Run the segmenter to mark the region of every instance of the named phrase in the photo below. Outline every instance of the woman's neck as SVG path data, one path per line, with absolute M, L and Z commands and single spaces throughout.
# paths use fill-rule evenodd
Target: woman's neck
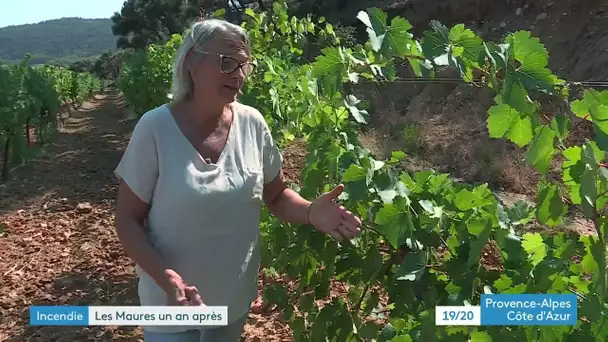
M 202 128 L 217 127 L 223 120 L 226 107 L 231 105 L 229 104 L 217 105 L 211 104 L 202 100 L 187 100 L 181 104 L 184 113 L 194 125 Z

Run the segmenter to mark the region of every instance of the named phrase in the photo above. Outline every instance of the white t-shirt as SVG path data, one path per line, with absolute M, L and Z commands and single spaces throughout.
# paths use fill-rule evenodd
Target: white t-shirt
M 145 113 L 136 124 L 130 142 L 115 172 L 117 177 L 122 178 L 139 198 L 151 205 L 148 218 L 150 241 L 170 266 L 180 274 L 186 282 L 196 286 L 204 303 L 210 306 L 228 306 L 229 324 L 247 313 L 257 294 L 257 282 L 260 263 L 259 232 L 263 187 L 278 175 L 282 162 L 282 157 L 271 136 L 270 131 L 261 113 L 254 108 L 236 102 L 232 104 L 234 115 L 226 144 L 216 164 L 207 163 L 182 133 L 174 119 L 167 104 L 160 106 Z M 138 290 L 141 305 L 167 305 L 166 293 L 139 266 L 135 268 L 139 279 Z M 162 332 L 186 331 L 186 327 L 147 327 L 143 330 Z

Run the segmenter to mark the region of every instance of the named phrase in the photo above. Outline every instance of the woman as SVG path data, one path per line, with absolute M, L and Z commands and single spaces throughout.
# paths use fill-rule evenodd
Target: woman
M 277 218 L 297 224 L 311 224 L 314 228 L 339 240 L 353 238 L 360 233 L 360 219 L 336 203 L 343 184 L 309 202 L 285 186 L 281 172 L 282 157 L 260 112 L 236 101 L 237 95 L 254 66 L 250 61 L 249 40 L 242 27 L 220 20 L 204 20 L 192 26 L 177 54 L 174 66 L 172 102 L 146 112 L 137 123 L 128 146 L 116 170 L 116 174 L 120 182 L 117 201 L 116 230 L 127 255 L 136 262 L 139 298 L 142 305 L 193 305 L 228 306 L 228 326 L 190 330 L 184 327 L 144 327 L 145 341 L 238 341 L 252 302 L 257 296 L 257 282 L 260 260 L 258 241 L 261 206 L 265 203 Z

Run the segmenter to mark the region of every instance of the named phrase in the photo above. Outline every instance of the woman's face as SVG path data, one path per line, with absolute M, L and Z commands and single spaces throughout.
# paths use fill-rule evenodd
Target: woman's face
M 242 87 L 247 75 L 246 72 L 252 71 L 253 67 L 250 63 L 238 67 L 243 63 L 249 62 L 249 56 L 243 43 L 237 42 L 229 37 L 219 35 L 209 43 L 204 51 L 195 51 L 196 61 L 191 73 L 193 79 L 195 96 L 216 102 L 217 101 L 224 105 L 235 101 Z

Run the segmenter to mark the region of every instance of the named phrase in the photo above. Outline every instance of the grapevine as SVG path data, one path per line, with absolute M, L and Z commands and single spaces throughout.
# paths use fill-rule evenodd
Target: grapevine
M 608 281 L 606 269 L 606 240 L 608 217 L 603 209 L 608 199 L 608 174 L 604 158 L 608 147 L 608 93 L 585 88 L 580 95 L 572 85 L 554 75 L 548 67 L 549 54 L 540 41 L 525 30 L 511 33 L 499 42 L 486 41 L 461 24 L 449 28 L 434 20 L 419 40 L 412 35 L 410 22 L 398 16 L 390 20 L 381 9 L 369 8 L 356 16 L 367 28 L 368 42 L 345 49 L 330 23 L 288 16 L 285 3 L 278 1 L 266 12 L 246 11 L 247 18 L 242 24 L 250 34 L 258 70 L 246 84 L 241 101 L 264 112 L 277 142 L 283 145 L 296 138 L 305 139 L 308 153 L 298 192 L 310 199 L 342 182 L 346 185 L 340 201 L 364 220 L 361 237 L 343 245 L 313 230 L 279 222 L 264 209 L 262 227 L 262 254 L 266 273 L 285 274 L 296 286 L 279 281 L 265 288 L 265 301 L 282 309 L 297 341 L 437 341 L 500 341 L 508 339 L 531 341 L 602 341 L 608 338 Z M 432 78 L 440 69 L 453 68 L 471 85 L 488 87 L 495 92 L 494 103 L 488 110 L 487 125 L 490 138 L 507 139 L 526 152 L 526 161 L 542 175 L 535 206 L 521 201 L 510 207 L 503 205 L 486 184 L 475 186 L 457 183 L 447 174 L 428 170 L 412 173 L 399 168 L 406 153 L 394 150 L 390 158 L 378 160 L 358 140 L 359 129 L 370 117 L 362 102 L 350 91 L 358 82 L 390 82 L 396 80 L 396 63 L 408 63 L 416 76 Z M 482 293 L 575 293 L 579 300 L 577 326 L 542 326 L 436 327 L 435 322 L 436 305 L 478 305 Z M 171 76 L 168 66 L 182 37 L 176 36 L 167 44 L 150 46 L 125 67 L 118 85 L 136 112 L 143 112 L 167 101 Z M 570 210 L 579 210 L 595 225 L 595 234 L 586 236 L 557 230 Z M 568 135 L 574 125 L 585 120 L 592 123 L 594 136 L 579 146 L 568 144 Z M 480 266 L 481 252 L 488 244 L 499 250 L 501 265 L 495 270 Z M 549 117 L 542 113 L 541 94 L 563 104 L 569 110 Z M 534 220 L 555 231 L 527 232 L 522 228 Z M 343 283 L 347 296 L 333 296 L 330 291 L 332 282 Z M 558 164 L 563 175 L 560 181 L 550 180 L 547 172 Z M 311 62 L 310 49 L 321 51 Z
M 176 53 L 176 49 L 182 41 L 182 37 L 178 35 L 173 35 L 172 39 L 164 45 L 149 45 L 146 50 L 137 52 L 124 66 L 117 79 L 116 84 L 123 94 L 130 108 L 136 113 L 142 113 L 147 110 L 165 103 L 171 87 L 171 63 Z
M 29 54 L 20 63 L 15 65 L 0 64 L 0 137 L 2 156 L 2 175 L 3 181 L 7 179 L 11 165 L 16 166 L 22 164 L 35 153 L 31 133 L 33 129 L 37 137 L 38 147 L 43 147 L 51 136 L 57 131 L 57 117 L 62 103 L 70 103 L 78 105 L 101 90 L 102 82 L 89 73 L 77 73 L 61 67 L 49 66 L 33 67 L 29 65 Z

